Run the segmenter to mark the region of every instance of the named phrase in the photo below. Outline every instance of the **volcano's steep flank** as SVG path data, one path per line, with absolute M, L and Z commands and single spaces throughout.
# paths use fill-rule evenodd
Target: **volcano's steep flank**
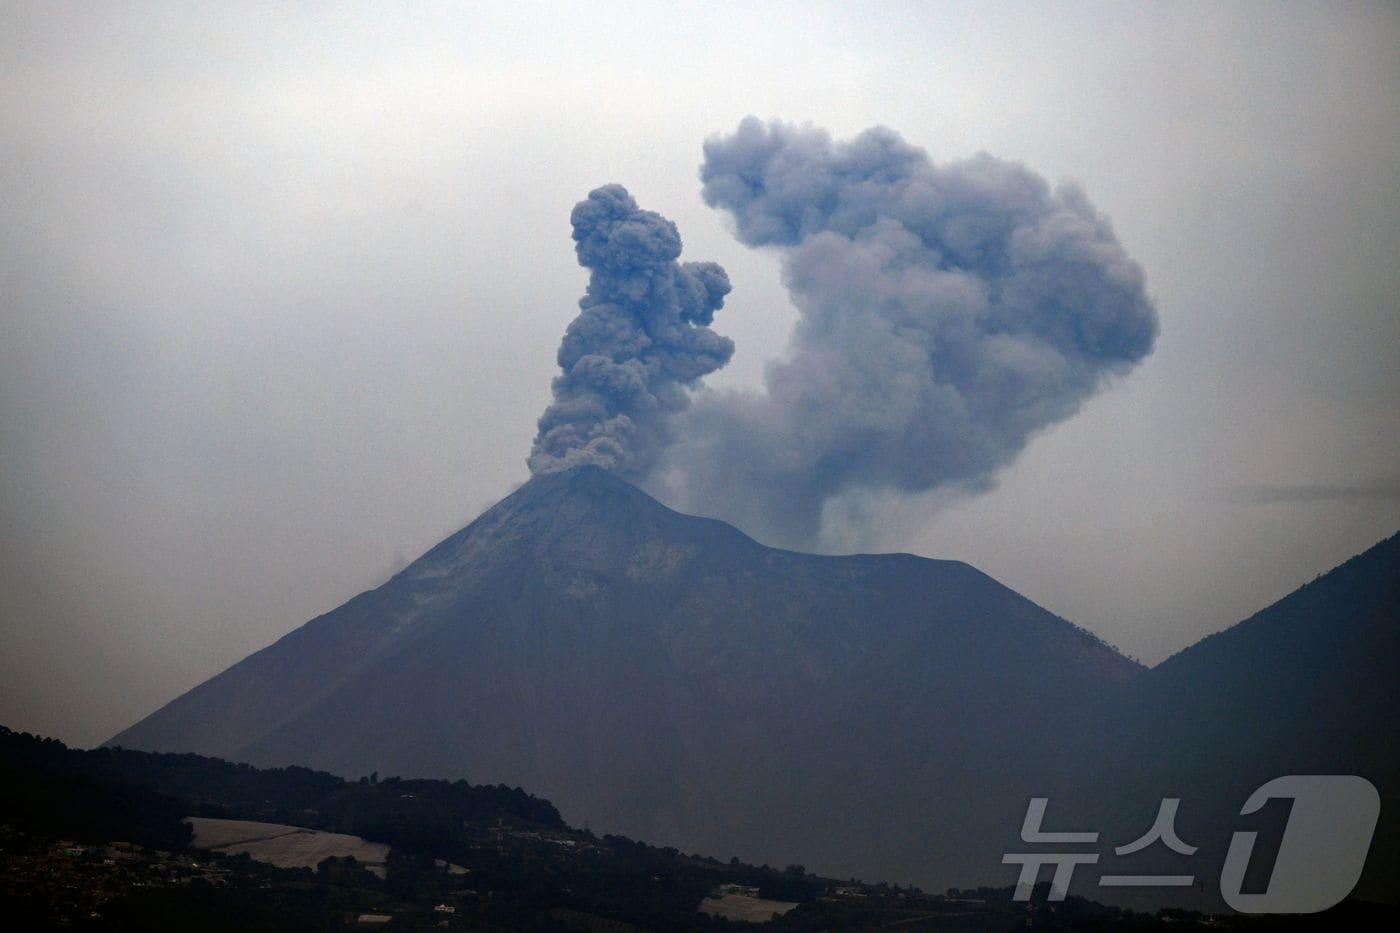
M 1030 796 L 1050 796 L 1054 818 L 1072 829 L 1098 829 L 1109 846 L 1136 839 L 1164 795 L 1182 797 L 1182 836 L 1199 846 L 1197 904 L 1212 907 L 1218 865 L 1245 796 L 1266 780 L 1289 773 L 1356 773 L 1376 783 L 1385 804 L 1362 894 L 1393 898 L 1387 874 L 1395 863 L 1397 625 L 1400 538 L 1390 539 L 1225 633 L 1209 638 L 1150 672 L 966 564 L 901 555 L 819 556 L 767 548 L 722 522 L 675 513 L 606 470 L 586 466 L 538 476 L 383 585 L 314 620 L 186 694 L 111 741 L 132 748 L 196 752 L 264 765 L 302 764 L 353 776 L 370 772 L 525 786 L 555 801 L 568 821 L 693 850 L 780 864 L 799 862 L 832 874 L 943 886 L 1014 881 L 1000 855 L 1025 848 L 1016 838 Z
M 1050 793 L 1074 763 L 1063 734 L 1114 701 L 1140 668 L 1109 647 L 965 564 L 900 555 L 816 556 L 766 548 L 722 522 L 680 515 L 599 467 L 584 467 L 537 477 L 384 584 L 306 625 L 186 694 L 111 741 L 137 749 L 192 751 L 265 765 L 302 764 L 338 772 L 440 776 L 531 787 L 555 801 L 569 820 L 699 851 L 731 852 L 777 864 L 800 860 L 840 873 L 949 884 L 1002 879 L 1000 854 L 1015 836 L 1028 795 Z

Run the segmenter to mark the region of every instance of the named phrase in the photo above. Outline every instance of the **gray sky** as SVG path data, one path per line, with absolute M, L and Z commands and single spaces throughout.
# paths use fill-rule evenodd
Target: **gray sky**
M 569 242 L 569 209 L 592 188 L 614 180 L 679 225 L 688 259 L 720 261 L 735 287 L 714 327 L 737 341 L 735 360 L 709 384 L 757 387 L 795 320 L 773 255 L 744 248 L 699 197 L 700 143 L 750 114 L 817 123 L 843 138 L 884 123 L 941 162 L 984 151 L 1081 184 L 1146 273 L 1163 325 L 1155 354 L 1071 419 L 1035 439 L 993 492 L 972 500 L 871 502 L 885 532 L 858 545 L 964 559 L 1149 663 L 1234 622 L 1400 527 L 1400 312 L 1400 9 L 1384 4 L 631 4 L 370 7 L 156 6 L 0 4 L 0 724 L 93 744 L 313 616 L 374 585 L 522 481 L 535 420 L 548 400 L 556 346 L 586 281 Z

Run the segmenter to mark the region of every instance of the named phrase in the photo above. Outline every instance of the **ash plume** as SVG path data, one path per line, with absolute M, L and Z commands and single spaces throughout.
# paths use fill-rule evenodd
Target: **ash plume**
M 785 355 L 768 364 L 763 392 L 699 390 L 699 379 L 728 361 L 733 345 L 707 328 L 729 284 L 717 266 L 676 266 L 680 245 L 672 224 L 639 210 L 620 188 L 600 189 L 574 211 L 580 261 L 594 272 L 588 293 L 559 353 L 562 369 L 530 463 L 535 471 L 589 461 L 614 468 L 680 509 L 730 520 L 769 543 L 808 548 L 820 543 L 825 518 L 868 498 L 930 491 L 971 492 L 988 489 L 1036 432 L 1069 417 L 1111 377 L 1125 373 L 1151 352 L 1159 325 L 1140 270 L 1078 187 L 1053 187 L 1026 167 L 984 155 L 940 165 L 889 129 L 876 128 L 840 143 L 818 128 L 747 118 L 733 134 L 707 140 L 700 174 L 705 202 L 730 214 L 741 243 L 780 252 L 785 283 L 800 317 Z
M 528 463 L 532 473 L 546 473 L 590 463 L 636 478 L 645 473 L 672 438 L 670 418 L 689 404 L 686 388 L 730 361 L 734 343 L 708 327 L 731 287 L 724 271 L 715 263 L 677 263 L 682 244 L 675 224 L 653 212 L 642 210 L 622 186 L 610 185 L 596 189 L 573 209 L 571 220 L 579 263 L 590 270 L 590 280 L 577 317 L 569 324 L 556 358 L 563 372 L 553 382 L 554 401 L 541 417 Z

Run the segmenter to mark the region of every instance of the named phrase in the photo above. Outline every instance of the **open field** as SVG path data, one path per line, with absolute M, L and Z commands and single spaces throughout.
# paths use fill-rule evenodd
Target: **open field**
M 186 820 L 194 830 L 194 846 L 232 854 L 246 853 L 253 859 L 285 868 L 309 867 L 314 869 L 325 858 L 352 856 L 374 873 L 383 877 L 384 865 L 390 846 L 372 842 L 357 836 L 326 832 L 283 824 L 191 817 Z
M 704 913 L 729 920 L 754 923 L 769 922 L 774 914 L 783 914 L 797 906 L 796 902 L 789 902 L 765 899 L 741 894 L 727 893 L 717 897 L 713 896 L 705 898 L 698 909 Z

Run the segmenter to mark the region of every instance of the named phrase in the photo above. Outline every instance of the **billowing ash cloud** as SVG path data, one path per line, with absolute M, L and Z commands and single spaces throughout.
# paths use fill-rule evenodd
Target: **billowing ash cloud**
M 786 357 L 768 365 L 765 394 L 708 394 L 688 414 L 654 484 L 678 505 L 730 518 L 770 540 L 800 546 L 812 543 L 820 531 L 823 506 L 842 493 L 989 487 L 996 470 L 1013 459 L 1034 432 L 1073 414 L 1113 373 L 1124 373 L 1151 351 L 1158 323 L 1140 271 L 1078 188 L 1053 188 L 1027 168 L 983 155 L 940 166 L 888 129 L 872 129 L 847 142 L 835 142 L 822 130 L 748 118 L 734 134 L 707 141 L 701 173 L 705 202 L 730 213 L 743 243 L 782 251 L 786 285 L 801 316 Z
M 553 382 L 554 401 L 543 414 L 528 463 L 534 474 L 592 463 L 635 478 L 644 474 L 672 437 L 671 416 L 688 406 L 687 387 L 729 362 L 734 344 L 708 327 L 731 287 L 724 270 L 714 263 L 677 263 L 682 244 L 675 224 L 653 212 L 641 210 L 622 186 L 610 185 L 596 189 L 574 208 L 571 218 L 579 263 L 590 270 L 590 280 L 577 317 L 569 324 L 556 358 L 563 372 Z
M 1025 167 L 984 156 L 938 166 L 890 130 L 877 128 L 841 143 L 817 128 L 748 119 L 733 134 L 708 140 L 701 172 L 705 202 L 731 213 L 741 242 L 782 252 L 785 282 L 801 316 L 786 354 L 767 368 L 764 393 L 699 391 L 687 407 L 687 387 L 728 360 L 731 344 L 705 328 L 728 285 L 718 267 L 678 267 L 679 242 L 670 223 L 637 209 L 619 188 L 600 189 L 574 212 L 580 260 L 594 272 L 589 292 L 560 352 L 561 375 L 530 464 L 535 470 L 586 461 L 616 467 L 682 509 L 729 519 L 768 542 L 808 548 L 819 540 L 824 512 L 849 497 L 946 489 L 985 490 L 1038 430 L 1069 417 L 1114 374 L 1123 374 L 1152 350 L 1158 323 L 1139 269 L 1077 187 L 1052 187 Z

